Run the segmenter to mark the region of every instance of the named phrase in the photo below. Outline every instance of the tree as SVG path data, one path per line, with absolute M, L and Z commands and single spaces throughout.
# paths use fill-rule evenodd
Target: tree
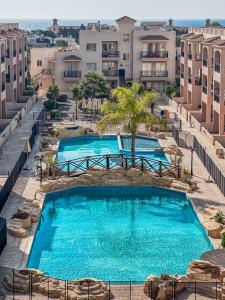
M 82 97 L 86 99 L 91 98 L 98 98 L 102 99 L 105 98 L 109 98 L 111 92 L 111 88 L 110 86 L 105 79 L 104 76 L 99 73 L 92 71 L 85 73 L 85 80 L 82 81 L 80 85 L 80 88 Z
M 113 96 L 118 100 L 115 102 L 107 101 L 102 107 L 102 112 L 106 115 L 97 123 L 97 127 L 100 133 L 104 133 L 107 127 L 110 126 L 123 125 L 125 131 L 131 135 L 131 145 L 132 165 L 135 166 L 135 140 L 139 124 L 151 125 L 156 124 L 161 124 L 164 122 L 162 118 L 153 115 L 152 113 L 148 112 L 148 107 L 152 100 L 156 98 L 157 94 L 155 92 L 151 92 L 147 91 L 140 93 L 141 88 L 139 83 L 133 83 L 131 87 L 117 87 L 113 92 Z
M 78 114 L 77 116 L 78 110 L 78 102 L 80 98 L 81 93 L 80 86 L 76 84 L 73 84 L 70 90 L 71 90 L 73 98 L 73 100 L 75 104 L 75 119 L 78 120 Z
M 57 107 L 57 98 L 59 95 L 59 89 L 57 85 L 53 84 L 54 85 L 50 85 L 48 89 L 48 95 L 49 97 L 51 94 L 51 99 L 54 99 L 55 103 L 55 110 Z
M 166 94 L 170 99 L 176 96 L 177 94 L 177 87 L 174 85 L 169 85 L 166 90 Z

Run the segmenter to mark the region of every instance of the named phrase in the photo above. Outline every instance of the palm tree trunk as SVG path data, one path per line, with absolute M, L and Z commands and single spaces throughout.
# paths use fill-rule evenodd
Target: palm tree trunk
M 131 137 L 131 149 L 132 163 L 132 167 L 135 167 L 135 134 L 132 134 Z

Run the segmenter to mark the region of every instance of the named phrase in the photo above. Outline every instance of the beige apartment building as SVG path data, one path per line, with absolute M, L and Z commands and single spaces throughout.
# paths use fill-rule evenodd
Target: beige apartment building
M 0 24 L 0 119 L 5 119 L 7 112 L 7 105 L 18 102 L 23 95 L 25 87 L 25 82 L 27 75 L 27 48 L 26 33 L 18 28 L 20 27 L 16 22 L 11 24 Z
M 205 26 L 207 27 L 190 27 L 188 34 L 182 37 L 181 44 L 181 63 L 180 67 L 181 71 L 181 75 L 180 88 L 181 98 L 175 100 L 190 114 L 186 113 L 186 118 L 189 119 L 194 116 L 196 120 L 200 122 L 201 126 L 223 144 L 225 144 L 225 28 Z
M 135 26 L 136 20 L 126 16 L 116 20 L 116 26 L 109 26 L 105 24 L 95 23 L 88 24 L 88 26 L 80 31 L 80 45 L 72 49 L 62 49 L 52 52 L 47 48 L 31 49 L 31 61 L 32 59 L 31 71 L 32 77 L 41 72 L 40 80 L 41 84 L 46 89 L 46 82 L 52 81 L 58 85 L 61 92 L 69 92 L 71 85 L 79 82 L 83 79 L 86 72 L 93 70 L 103 74 L 112 87 L 123 84 L 128 81 L 138 81 L 143 83 L 146 88 L 155 90 L 162 93 L 165 92 L 167 85 L 175 83 L 176 75 L 176 34 L 170 21 L 169 25 L 165 22 L 142 22 L 139 26 Z M 37 66 L 42 64 L 42 70 Z

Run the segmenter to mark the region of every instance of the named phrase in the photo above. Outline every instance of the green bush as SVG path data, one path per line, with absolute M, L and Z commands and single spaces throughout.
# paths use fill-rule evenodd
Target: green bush
M 167 87 L 166 90 L 166 95 L 170 98 L 175 97 L 177 94 L 177 90 L 176 86 L 172 85 L 171 85 Z
M 69 97 L 65 94 L 61 94 L 57 97 L 57 101 L 60 102 L 66 102 L 68 98 Z
M 223 233 L 222 238 L 221 244 L 222 248 L 225 248 L 225 233 Z
M 57 107 L 57 103 L 55 103 L 55 101 L 51 99 L 49 99 L 45 101 L 44 104 L 46 111 L 48 111 L 48 112 L 52 110 L 57 109 L 58 105 Z
M 57 109 L 53 109 L 50 111 L 50 115 L 52 119 L 59 119 L 60 115 L 59 110 Z
M 214 217 L 214 219 L 217 223 L 221 224 L 225 224 L 225 217 L 223 213 L 224 212 L 219 211 L 221 212 L 217 212 Z

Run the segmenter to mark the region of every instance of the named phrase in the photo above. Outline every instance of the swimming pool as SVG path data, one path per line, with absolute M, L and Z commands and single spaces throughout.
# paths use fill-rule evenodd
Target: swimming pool
M 77 137 L 66 139 L 62 139 L 59 144 L 57 154 L 57 158 L 59 162 L 71 160 L 87 156 L 101 155 L 106 154 L 113 154 L 126 153 L 127 155 L 127 150 L 130 150 L 130 138 L 126 137 L 121 138 L 123 148 L 121 150 L 119 147 L 117 136 L 85 136 Z M 136 155 L 144 156 L 150 158 L 167 162 L 168 161 L 165 153 L 161 152 L 154 152 L 154 149 L 161 147 L 157 139 L 148 138 L 144 137 L 136 137 Z
M 28 262 L 26 267 L 39 269 L 49 275 L 57 278 L 71 280 L 84 277 L 93 277 L 99 279 L 116 281 L 133 280 L 137 281 L 145 279 L 148 275 L 165 273 L 174 274 L 185 274 L 189 262 L 193 259 L 199 259 L 202 253 L 213 248 L 200 223 L 189 201 L 184 193 L 156 187 L 95 187 L 80 187 L 53 193 L 47 195 Z

